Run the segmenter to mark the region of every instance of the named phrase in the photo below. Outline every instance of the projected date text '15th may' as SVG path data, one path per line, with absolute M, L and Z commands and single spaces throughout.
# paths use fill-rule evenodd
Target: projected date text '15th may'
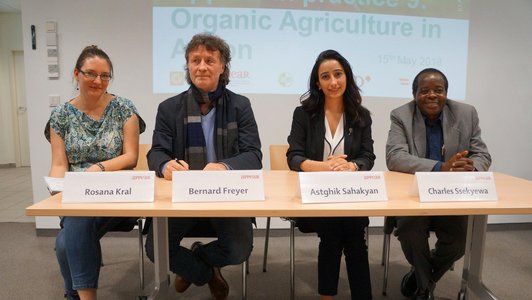
M 379 64 L 385 65 L 392 64 L 414 66 L 426 67 L 435 66 L 442 66 L 442 57 L 422 56 L 395 55 L 379 55 L 378 60 Z

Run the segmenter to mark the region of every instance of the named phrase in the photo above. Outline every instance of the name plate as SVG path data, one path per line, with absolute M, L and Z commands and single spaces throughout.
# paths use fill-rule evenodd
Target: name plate
M 416 172 L 415 177 L 413 190 L 415 195 L 419 195 L 420 202 L 451 202 L 484 201 L 497 201 L 498 197 L 496 191 L 493 172 Z
M 299 172 L 299 179 L 302 203 L 324 203 L 347 202 L 388 201 L 383 172 L 365 172 Z
M 64 187 L 62 198 L 62 203 L 109 203 L 122 202 L 126 203 L 149 202 L 154 202 L 154 186 L 155 172 L 151 171 L 118 171 L 114 172 L 69 172 L 65 173 Z
M 172 202 L 215 202 L 238 201 L 265 201 L 263 175 L 262 170 L 229 170 L 227 171 L 188 171 L 184 172 L 174 171 L 172 174 Z

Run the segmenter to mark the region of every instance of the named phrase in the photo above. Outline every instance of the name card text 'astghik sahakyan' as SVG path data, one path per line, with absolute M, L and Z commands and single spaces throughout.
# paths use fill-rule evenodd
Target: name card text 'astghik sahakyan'
M 420 202 L 445 202 L 468 201 L 497 201 L 497 195 L 495 187 L 494 177 L 492 172 L 417 172 L 415 177 L 414 190 L 418 192 L 420 198 Z M 417 190 L 415 187 L 417 181 Z
M 323 203 L 346 202 L 387 201 L 387 195 L 383 172 L 300 172 L 299 177 L 302 203 Z
M 264 191 L 263 175 L 261 170 L 233 170 L 229 171 L 188 171 L 184 172 L 174 171 L 172 174 L 172 202 L 210 202 L 233 201 L 261 201 L 265 200 Z
M 117 171 L 115 172 L 68 172 L 65 174 L 64 189 L 62 199 L 62 203 L 95 203 L 118 202 L 130 203 L 135 202 L 154 202 L 154 187 L 155 173 L 152 171 Z

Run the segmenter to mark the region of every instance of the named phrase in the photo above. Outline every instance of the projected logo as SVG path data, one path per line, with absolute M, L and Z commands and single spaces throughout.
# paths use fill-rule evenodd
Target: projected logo
M 248 70 L 234 70 L 230 72 L 230 82 L 232 86 L 251 86 L 251 78 L 252 80 L 251 72 Z
M 410 79 L 408 78 L 399 78 L 399 81 L 400 85 L 407 86 L 411 85 L 410 84 Z
M 363 87 L 365 84 L 370 82 L 372 78 L 368 75 L 364 76 L 355 75 L 355 79 L 356 83 L 359 88 Z
M 231 79 L 237 79 L 246 80 L 251 78 L 250 73 L 248 70 L 238 70 L 236 71 L 231 71 L 230 76 Z
M 291 73 L 284 72 L 279 75 L 278 80 L 279 85 L 285 87 L 290 87 L 294 83 L 294 79 Z
M 169 81 L 170 85 L 175 86 L 179 86 L 184 84 L 185 82 L 185 72 L 181 71 L 174 71 L 169 73 Z

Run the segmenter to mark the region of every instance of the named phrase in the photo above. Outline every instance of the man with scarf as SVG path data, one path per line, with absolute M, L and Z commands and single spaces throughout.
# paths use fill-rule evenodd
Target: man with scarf
M 224 40 L 212 34 L 202 33 L 194 36 L 188 44 L 185 51 L 186 65 L 186 78 L 190 86 L 188 90 L 166 100 L 159 105 L 153 137 L 152 147 L 147 156 L 150 170 L 155 170 L 158 176 L 171 181 L 173 171 L 204 170 L 225 170 L 262 169 L 261 145 L 257 127 L 249 99 L 234 93 L 225 87 L 229 82 L 230 48 Z M 220 270 L 223 266 L 240 264 L 248 258 L 252 249 L 253 238 L 251 218 L 208 218 L 219 239 L 206 244 L 194 243 L 190 249 L 180 246 L 181 239 L 199 222 L 206 220 L 202 218 L 168 218 L 170 270 L 176 274 L 175 286 L 177 293 L 182 293 L 193 283 L 199 286 L 208 283 L 213 299 L 226 299 L 229 292 L 228 284 L 222 276 Z M 148 257 L 153 261 L 153 237 L 151 231 L 147 237 L 146 248 Z

